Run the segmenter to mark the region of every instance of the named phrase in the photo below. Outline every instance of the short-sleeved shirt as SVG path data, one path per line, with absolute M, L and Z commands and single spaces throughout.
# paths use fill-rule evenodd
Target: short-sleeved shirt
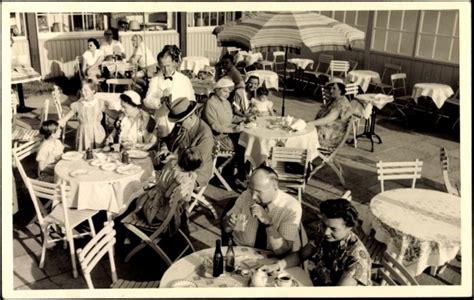
M 232 68 L 230 70 L 226 71 L 226 75 L 230 77 L 234 83 L 235 87 L 236 88 L 241 87 L 245 87 L 245 84 L 242 75 L 239 71 L 235 66 L 232 66 Z
M 115 54 L 120 54 L 125 52 L 125 50 L 123 46 L 120 42 L 116 40 L 112 40 L 111 44 L 109 44 L 106 42 L 102 43 L 100 49 L 103 53 L 104 56 L 107 56 L 114 55 L 114 51 L 115 49 Z M 120 53 L 117 53 L 117 50 L 120 49 Z
M 297 199 L 286 193 L 278 189 L 277 197 L 268 206 L 268 215 L 271 223 L 285 240 L 293 241 L 293 247 L 292 251 L 298 251 L 301 247 L 301 243 L 298 230 L 301 221 L 302 211 L 301 205 Z M 247 189 L 239 197 L 231 210 L 227 214 L 246 214 L 248 222 L 244 232 L 240 232 L 234 231 L 233 234 L 234 241 L 237 245 L 253 247 L 254 246 L 258 227 L 258 219 L 253 217 L 251 213 L 251 206 L 256 203 L 252 199 L 251 194 Z M 270 250 L 274 249 L 266 249 Z
M 370 256 L 367 250 L 356 234 L 350 232 L 347 238 L 337 242 L 327 242 L 324 238 L 322 231 L 316 232 L 316 237 L 311 241 L 314 251 L 309 260 L 308 268 L 311 280 L 315 286 L 336 286 L 341 279 L 346 278 L 352 278 L 357 281 L 358 285 L 366 286 L 371 285 L 371 261 Z
M 140 69 L 143 69 L 147 67 L 152 66 L 157 64 L 156 58 L 152 53 L 150 49 L 146 47 L 143 43 L 141 43 L 138 48 L 134 48 L 134 51 L 130 59 L 134 58 L 138 58 L 138 61 L 134 61 L 139 64 L 138 65 Z
M 104 55 L 101 49 L 96 49 L 95 54 L 92 54 L 92 52 L 88 50 L 84 52 L 83 56 L 84 62 L 85 65 L 89 67 L 90 66 L 94 65 L 100 57 L 103 57 Z
M 268 100 L 264 101 L 261 101 L 255 98 L 252 98 L 250 102 L 253 107 L 258 113 L 258 114 L 263 116 L 265 115 L 269 115 L 273 108 L 273 102 L 272 102 Z
M 44 140 L 40 146 L 36 157 L 36 161 L 45 163 L 49 169 L 54 169 L 54 165 L 60 160 L 64 150 L 64 146 L 59 139 L 54 139 L 52 140 Z

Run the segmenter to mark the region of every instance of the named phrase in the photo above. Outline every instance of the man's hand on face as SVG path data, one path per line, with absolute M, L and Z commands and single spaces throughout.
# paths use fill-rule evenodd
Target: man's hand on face
M 255 204 L 251 206 L 251 212 L 252 216 L 256 217 L 260 222 L 264 224 L 269 225 L 271 221 L 269 217 L 266 209 L 262 206 L 258 204 Z

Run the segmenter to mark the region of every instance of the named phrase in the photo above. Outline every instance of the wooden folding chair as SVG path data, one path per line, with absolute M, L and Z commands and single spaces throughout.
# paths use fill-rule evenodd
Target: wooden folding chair
M 442 171 L 444 183 L 448 193 L 449 193 L 456 196 L 460 196 L 460 194 L 458 188 L 453 186 L 449 177 L 449 159 L 448 154 L 446 148 L 442 147 L 440 150 L 440 160 L 442 168 Z
M 137 218 L 134 212 L 125 217 L 122 221 L 125 227 L 141 239 L 141 243 L 134 248 L 125 258 L 125 262 L 128 262 L 134 255 L 140 251 L 147 245 L 151 247 L 165 262 L 169 267 L 173 262 L 163 249 L 158 245 L 162 239 L 163 235 L 168 231 L 169 226 L 184 198 L 188 197 L 192 193 L 193 187 L 193 182 L 186 182 L 188 183 L 177 186 L 173 192 L 169 201 L 170 208 L 168 213 L 163 221 L 152 225 L 148 224 L 145 220 Z M 180 228 L 176 228 L 177 232 L 183 237 L 186 243 L 186 247 L 182 251 L 175 259 L 174 261 L 180 259 L 189 248 L 194 252 L 195 250 L 192 243 L 186 235 Z
M 86 282 L 89 289 L 95 289 L 90 274 L 100 260 L 107 254 L 110 264 L 112 281 L 111 288 L 159 288 L 160 281 L 137 282 L 118 279 L 117 274 L 114 257 L 114 246 L 116 243 L 116 233 L 113 221 L 104 223 L 104 228 L 99 231 L 96 236 L 91 239 L 84 248 L 77 249 L 77 256 Z
M 323 162 L 311 171 L 308 177 L 307 182 L 322 168 L 327 165 L 335 172 L 339 180 L 344 187 L 345 185 L 345 181 L 343 175 L 343 170 L 341 165 L 336 158 L 336 156 L 340 148 L 344 145 L 347 138 L 351 131 L 351 127 L 350 125 L 352 122 L 352 116 L 347 125 L 346 131 L 343 137 L 339 143 L 335 148 L 331 149 L 318 148 L 318 156 Z
M 331 78 L 339 77 L 340 78 L 345 79 L 349 70 L 350 66 L 349 61 L 333 60 L 332 60 L 329 67 Z
M 42 231 L 43 239 L 42 251 L 39 265 L 40 269 L 44 267 L 46 250 L 48 244 L 60 241 L 65 241 L 69 246 L 74 279 L 78 276 L 76 265 L 76 260 L 74 246 L 74 238 L 80 237 L 88 235 L 95 236 L 95 231 L 92 217 L 99 211 L 89 210 L 79 210 L 68 208 L 68 204 L 70 201 L 70 188 L 64 184 L 56 184 L 39 181 L 28 177 L 21 163 L 21 159 L 31 154 L 36 147 L 38 147 L 37 142 L 31 142 L 14 149 L 13 156 L 14 161 L 27 188 L 30 196 Z M 46 213 L 45 209 L 39 200 L 39 198 L 50 200 L 53 204 L 51 213 Z M 85 221 L 88 221 L 91 230 L 80 233 L 75 228 Z M 60 232 L 55 231 L 59 226 Z M 54 233 L 55 237 L 51 238 Z
M 193 192 L 191 196 L 191 200 L 186 210 L 188 214 L 188 215 L 192 212 L 196 205 L 200 205 L 203 206 L 209 210 L 210 210 L 216 220 L 218 217 L 217 213 L 212 204 L 205 198 L 204 193 L 207 187 L 208 186 L 204 186 L 200 188 L 198 192 Z
M 307 154 L 307 149 L 299 148 L 279 147 L 275 146 L 270 149 L 269 164 L 277 173 L 280 184 L 288 188 L 296 188 L 298 193 L 298 199 L 302 204 L 303 200 L 302 196 L 305 188 L 308 164 L 309 162 Z
M 223 150 L 222 151 L 221 146 L 219 141 L 215 141 L 215 144 L 213 150 L 213 176 L 216 176 L 227 191 L 233 191 L 233 190 L 222 175 L 222 172 L 225 166 L 231 162 L 235 154 L 235 152 L 233 151 Z M 218 167 L 217 165 L 217 161 L 221 158 L 225 158 L 224 162 L 222 162 Z
M 421 174 L 423 162 L 417 159 L 414 161 L 388 162 L 384 162 L 380 161 L 376 164 L 378 177 L 381 187 L 381 192 L 384 192 L 384 182 L 388 180 L 402 180 L 406 179 L 412 181 L 411 188 L 415 188 L 416 180 L 421 178 Z
M 351 102 L 351 105 L 354 105 L 356 100 L 354 100 L 357 95 L 359 91 L 359 86 L 354 83 L 350 83 L 346 85 L 346 92 L 345 96 L 347 96 Z M 352 121 L 351 121 L 353 133 L 354 147 L 355 148 L 357 148 L 357 141 L 358 129 L 360 125 L 360 121 L 362 117 L 362 116 L 356 113 L 353 113 Z
M 357 61 L 353 60 L 348 60 L 350 66 L 349 68 L 349 72 L 357 69 L 359 63 Z
M 411 96 L 407 94 L 406 85 L 406 73 L 396 73 L 391 75 L 391 92 L 394 97 L 394 101 L 389 104 L 395 108 L 407 121 L 407 117 L 405 113 L 406 109 L 415 104 L 414 100 Z M 391 113 L 389 117 L 393 116 L 391 111 Z
M 318 61 L 313 71 L 304 71 L 304 79 L 306 83 L 305 89 L 310 85 L 314 85 L 313 97 L 315 96 L 320 89 L 321 80 L 320 76 L 324 76 L 325 78 L 324 82 L 329 80 L 329 70 L 330 62 L 334 59 L 333 55 L 319 54 Z
M 400 263 L 391 255 L 387 252 L 384 252 L 383 257 L 381 263 L 382 267 L 379 269 L 379 273 L 382 279 L 381 285 L 389 285 L 393 286 L 406 285 L 415 285 L 415 286 L 419 285 L 415 279 L 407 270 L 404 266 Z
M 55 85 L 52 93 L 54 105 L 56 109 L 58 117 L 59 121 L 63 116 L 67 114 L 64 109 L 61 102 L 60 95 L 59 87 Z M 75 128 L 68 126 L 69 120 L 65 125 L 63 129 L 62 128 L 61 138 L 63 143 L 64 143 L 66 135 L 66 134 L 71 132 L 75 130 Z M 66 110 L 69 111 L 69 109 Z M 72 118 L 75 119 L 75 117 Z
M 395 73 L 401 73 L 401 66 L 389 63 L 385 63 L 384 66 L 381 78 L 381 81 L 377 83 L 373 82 L 370 82 L 369 86 L 370 85 L 374 86 L 375 90 L 379 89 L 385 94 L 391 94 L 392 92 L 392 86 L 390 81 L 391 79 L 391 75 Z

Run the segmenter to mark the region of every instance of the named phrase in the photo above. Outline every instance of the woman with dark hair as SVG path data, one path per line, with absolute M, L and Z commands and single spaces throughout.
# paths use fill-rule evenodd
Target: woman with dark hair
M 120 96 L 123 113 L 116 122 L 113 130 L 106 141 L 108 145 L 115 142 L 125 146 L 127 148 L 139 148 L 145 150 L 147 150 L 155 144 L 157 139 L 153 133 L 155 125 L 155 121 L 151 118 L 149 114 L 140 108 L 141 104 L 141 97 L 134 91 L 127 91 L 120 95 Z
M 360 285 L 364 286 L 371 285 L 371 260 L 367 250 L 356 234 L 352 232 L 352 228 L 358 223 L 358 215 L 357 211 L 351 203 L 345 199 L 335 199 L 322 202 L 320 206 L 320 210 L 322 214 L 322 223 L 314 238 L 304 247 L 298 252 L 293 253 L 283 259 L 272 265 L 266 266 L 269 271 L 276 271 L 296 266 L 308 259 L 309 261 L 308 268 L 310 277 L 314 286 L 353 286 Z
M 346 92 L 344 82 L 340 79 L 333 79 L 326 84 L 326 87 L 329 88 L 329 100 L 326 105 L 319 111 L 314 121 L 308 122 L 308 125 L 316 127 L 321 148 L 328 149 L 333 149 L 341 142 L 347 129 L 352 113 L 352 108 L 349 100 L 344 96 Z
M 87 42 L 88 48 L 84 53 L 82 57 L 83 58 L 82 69 L 84 76 L 95 79 L 101 76 L 100 66 L 104 58 L 103 52 L 100 49 L 100 44 L 97 40 L 93 38 L 89 38 Z

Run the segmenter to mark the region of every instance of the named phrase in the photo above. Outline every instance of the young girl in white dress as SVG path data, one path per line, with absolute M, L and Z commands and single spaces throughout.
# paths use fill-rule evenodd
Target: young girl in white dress
M 79 122 L 79 126 L 76 135 L 76 147 L 77 151 L 82 151 L 91 148 L 101 148 L 106 137 L 105 130 L 101 123 L 103 117 L 103 113 L 105 109 L 104 102 L 96 98 L 95 96 L 97 89 L 96 83 L 92 79 L 87 79 L 82 82 L 81 92 L 82 96 L 80 100 L 71 104 L 71 109 L 64 117 L 59 120 L 59 124 L 62 128 L 70 118 L 71 119 L 75 114 Z
M 43 122 L 41 126 L 40 131 L 44 138 L 40 146 L 36 158 L 37 163 L 38 161 L 38 179 L 43 181 L 52 182 L 54 181 L 54 167 L 56 163 L 60 160 L 64 150 L 64 146 L 60 140 L 59 140 L 61 132 L 59 129 L 59 126 L 57 122 L 53 120 L 48 120 Z
M 271 102 L 268 98 L 269 91 L 266 87 L 262 86 L 263 87 L 259 87 L 256 91 L 256 97 L 251 99 L 250 103 L 251 105 L 251 111 L 254 113 L 259 116 L 272 116 L 274 115 L 273 108 L 273 102 Z

